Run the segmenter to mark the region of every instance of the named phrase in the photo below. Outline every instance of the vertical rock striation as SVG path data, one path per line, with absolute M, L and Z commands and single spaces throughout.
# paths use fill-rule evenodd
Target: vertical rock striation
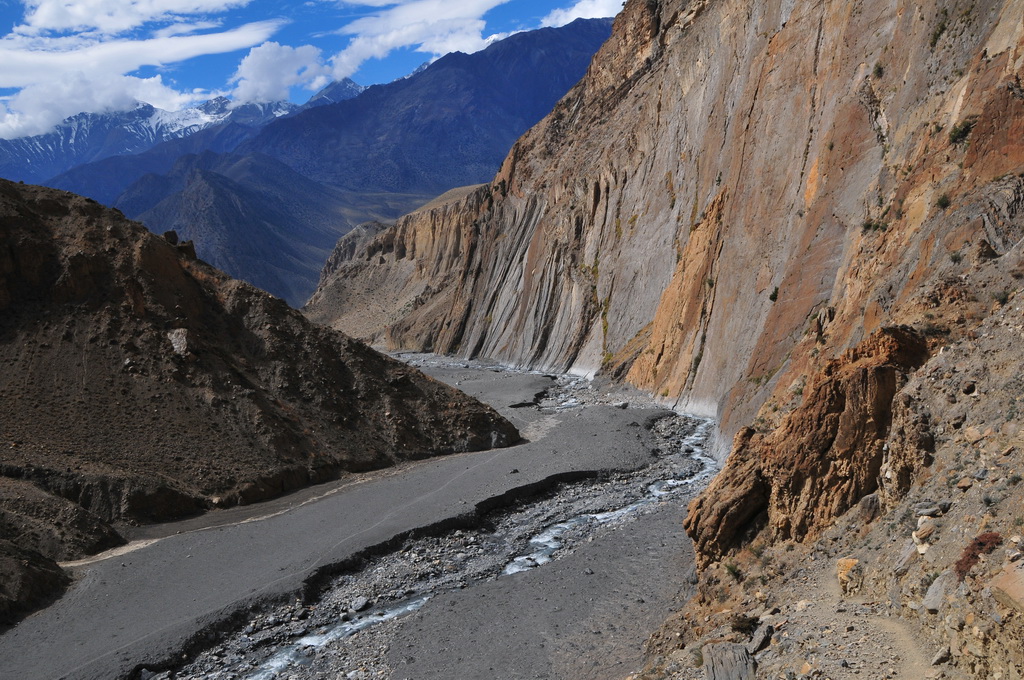
M 880 1 L 857 8 L 841 3 L 644 2 L 628 2 L 584 79 L 514 147 L 494 181 L 449 204 L 414 213 L 344 257 L 310 304 L 311 314 L 340 328 L 350 327 L 364 305 L 387 311 L 375 323 L 356 325 L 360 335 L 395 346 L 495 358 L 514 364 L 592 374 L 602 369 L 663 396 L 675 406 L 721 417 L 724 442 L 748 422 L 779 387 L 805 377 L 813 367 L 809 351 L 817 348 L 822 361 L 837 356 L 886 324 L 908 321 L 907 306 L 940 272 L 950 252 L 983 240 L 1004 251 L 1020 236 L 998 216 L 998 193 L 1012 188 L 1023 158 L 1020 3 L 992 0 L 957 9 Z M 389 282 L 379 290 L 361 288 L 357 270 Z M 345 298 L 352 290 L 349 312 L 325 312 L 328 299 Z M 953 202 L 951 211 L 935 207 L 941 195 Z
M 748 605 L 788 580 L 767 566 L 790 549 L 863 562 L 857 586 L 922 626 L 953 662 L 976 678 L 1020 675 L 1022 629 L 1012 592 L 1019 592 L 1021 461 L 1019 293 L 1024 272 L 1024 1 L 1012 0 L 920 4 L 894 0 L 744 3 L 732 0 L 630 0 L 583 80 L 514 147 L 494 181 L 444 205 L 407 216 L 393 228 L 350 244 L 323 279 L 309 311 L 339 328 L 350 327 L 370 302 L 383 311 L 357 333 L 390 345 L 493 358 L 530 367 L 609 375 L 651 391 L 678 408 L 717 416 L 721 425 L 718 453 L 727 463 L 709 489 L 692 505 L 686 524 L 702 565 L 701 595 L 680 618 L 709 635 L 722 608 Z M 962 537 L 1009 533 L 1011 543 L 969 567 L 955 595 L 926 586 L 970 552 Z M 659 643 L 667 659 L 700 636 L 672 628 Z M 328 298 L 347 298 L 347 308 L 329 312 Z M 971 616 L 987 621 L 967 632 Z M 763 577 L 740 582 L 746 569 Z M 371 290 L 361 280 L 388 282 Z

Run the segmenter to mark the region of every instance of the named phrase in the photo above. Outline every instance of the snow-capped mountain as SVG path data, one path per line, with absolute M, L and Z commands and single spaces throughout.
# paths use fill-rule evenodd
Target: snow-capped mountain
M 230 100 L 220 97 L 193 107 L 174 112 L 162 110 L 142 102 L 130 111 L 95 113 L 81 113 L 67 119 L 50 132 L 40 135 L 0 141 L 0 176 L 32 183 L 40 183 L 79 165 L 118 155 L 141 153 L 162 142 L 189 136 L 214 126 L 232 122 L 251 127 L 258 127 L 296 110 L 296 105 L 286 102 L 232 106 Z
M 354 98 L 368 88 L 358 84 L 347 77 L 339 81 L 333 81 L 313 95 L 301 108 L 306 109 L 331 104 Z

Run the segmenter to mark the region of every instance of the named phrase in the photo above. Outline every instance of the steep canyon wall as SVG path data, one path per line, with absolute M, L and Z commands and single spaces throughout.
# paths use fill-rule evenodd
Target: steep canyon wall
M 659 2 L 629 1 L 585 77 L 546 118 L 516 144 L 495 180 L 456 201 L 408 216 L 327 269 L 309 309 L 315 318 L 394 346 L 496 358 L 513 364 L 586 373 L 604 370 L 660 395 L 679 408 L 719 416 L 727 438 L 748 422 L 779 385 L 798 388 L 815 363 L 842 352 L 885 324 L 913 321 L 904 310 L 947 265 L 948 253 L 984 239 L 998 251 L 1016 242 L 987 205 L 1002 192 L 1018 192 L 1022 155 L 1022 2 L 941 3 L 926 7 L 904 2 Z M 370 304 L 384 311 L 368 320 L 363 310 Z M 939 196 L 948 196 L 952 206 L 936 208 Z M 966 123 L 969 136 L 950 134 Z M 368 270 L 378 285 L 361 279 Z

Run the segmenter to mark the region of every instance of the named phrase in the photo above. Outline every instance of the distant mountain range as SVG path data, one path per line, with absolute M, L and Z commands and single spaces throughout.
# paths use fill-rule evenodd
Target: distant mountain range
M 474 54 L 452 53 L 392 83 L 364 88 L 348 80 L 330 84 L 300 107 L 285 103 L 232 107 L 225 99 L 171 115 L 144 104 L 133 111 L 113 114 L 80 114 L 46 135 L 0 142 L 0 175 L 68 190 L 114 206 L 158 232 L 174 229 L 184 238 L 194 240 L 201 258 L 298 306 L 315 290 L 319 271 L 336 240 L 355 225 L 368 220 L 392 220 L 453 187 L 487 181 L 493 176 L 514 141 L 547 113 L 569 88 L 583 76 L 594 53 L 610 34 L 612 19 L 598 19 L 516 34 Z
M 216 98 L 196 107 L 174 112 L 165 111 L 144 103 L 129 111 L 102 113 L 81 113 L 67 119 L 52 131 L 41 135 L 0 141 L 0 176 L 17 181 L 42 183 L 77 166 L 115 156 L 140 153 L 166 141 L 187 138 L 203 130 L 233 124 L 251 128 L 258 128 L 280 116 L 293 112 L 298 107 L 286 102 L 267 104 L 247 104 L 233 108 L 227 98 Z
M 177 142 L 158 154 L 160 156 L 177 155 L 209 149 L 232 148 L 270 122 L 305 109 L 336 103 L 360 95 L 366 88 L 348 78 L 330 83 L 301 106 L 289 102 L 249 103 L 235 106 L 230 99 L 219 97 L 176 112 L 166 111 L 140 101 L 133 110 L 95 113 L 80 113 L 65 120 L 53 130 L 44 134 L 0 141 L 0 176 L 15 181 L 50 184 L 56 178 L 77 167 L 112 158 L 138 155 L 166 142 Z

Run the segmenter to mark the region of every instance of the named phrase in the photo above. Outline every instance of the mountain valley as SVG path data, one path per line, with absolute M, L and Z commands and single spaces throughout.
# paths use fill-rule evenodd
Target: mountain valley
M 26 676 L 92 678 L 536 677 L 653 680 L 1024 678 L 1024 425 L 1021 342 L 1024 325 L 1024 0 L 860 1 L 627 0 L 613 24 L 576 22 L 556 52 L 548 30 L 514 36 L 474 55 L 450 54 L 410 77 L 243 132 L 226 127 L 149 148 L 134 167 L 115 156 L 62 175 L 96 184 L 120 209 L 52 189 L 0 182 L 0 447 L 0 563 L 5 621 L 21 621 L 0 636 L 0 664 Z M 557 510 L 604 486 L 572 513 L 615 514 L 637 477 L 656 500 L 632 519 L 545 554 L 551 565 L 498 577 L 527 538 L 503 539 L 510 517 L 541 516 L 540 530 L 574 531 Z M 653 494 L 645 476 L 679 456 L 678 493 Z M 302 311 L 206 264 L 197 254 L 299 305 L 320 279 Z M 708 421 L 707 439 L 694 433 L 678 413 Z M 523 86 L 544 67 L 549 91 Z M 23 651 L 41 640 L 46 664 Z M 383 620 L 374 632 L 357 627 L 371 615 Z M 156 236 L 122 214 L 141 216 Z

